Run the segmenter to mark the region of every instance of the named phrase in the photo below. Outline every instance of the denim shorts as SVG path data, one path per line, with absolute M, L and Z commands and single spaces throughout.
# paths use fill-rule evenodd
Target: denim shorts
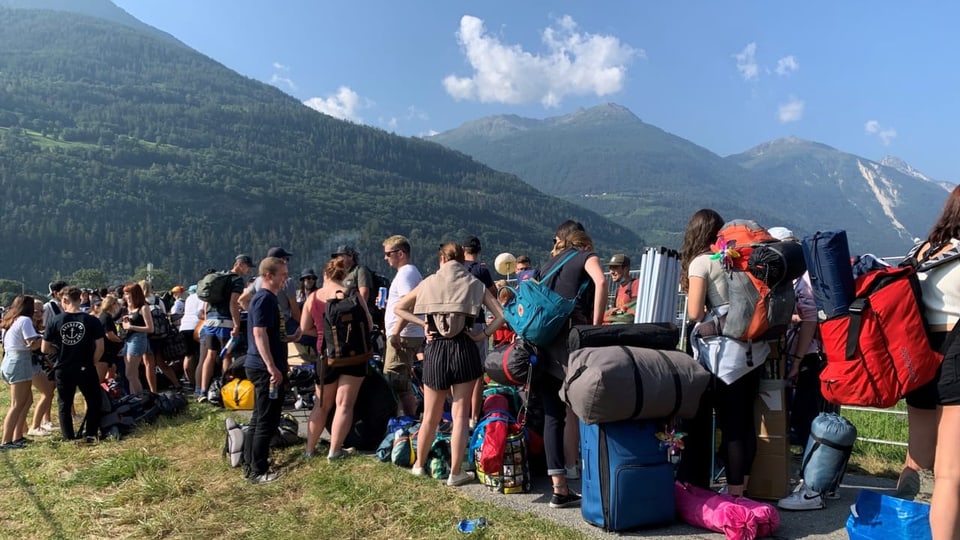
M 3 357 L 2 363 L 0 363 L 0 377 L 9 384 L 14 384 L 32 380 L 33 376 L 43 370 L 40 366 L 33 363 L 31 351 L 15 350 L 6 350 Z
M 133 332 L 127 335 L 124 351 L 125 356 L 139 356 L 151 352 L 151 351 L 147 334 L 140 332 Z

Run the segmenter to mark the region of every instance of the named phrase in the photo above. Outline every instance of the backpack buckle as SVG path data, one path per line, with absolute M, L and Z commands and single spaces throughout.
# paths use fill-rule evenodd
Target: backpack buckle
M 848 309 L 849 312 L 858 315 L 862 313 L 867 306 L 867 299 L 863 298 L 855 298 L 851 303 Z

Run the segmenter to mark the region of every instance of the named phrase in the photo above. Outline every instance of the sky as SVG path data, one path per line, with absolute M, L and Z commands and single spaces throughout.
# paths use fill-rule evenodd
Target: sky
M 782 137 L 793 136 L 825 144 L 873 160 L 892 154 L 933 179 L 960 183 L 960 156 L 955 125 L 960 123 L 959 3 L 947 2 L 918 4 L 898 1 L 850 2 L 695 1 L 383 0 L 113 0 L 122 9 L 237 72 L 276 87 L 323 113 L 407 136 L 422 136 L 449 130 L 480 117 L 504 114 L 546 119 L 610 101 L 625 106 L 642 120 L 724 156 Z

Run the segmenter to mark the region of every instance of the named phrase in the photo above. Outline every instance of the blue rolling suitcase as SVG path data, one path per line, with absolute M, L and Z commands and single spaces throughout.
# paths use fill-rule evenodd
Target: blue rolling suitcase
M 658 427 L 653 421 L 625 421 L 588 425 L 580 421 L 582 468 L 582 492 L 581 513 L 585 521 L 609 531 L 620 531 L 674 521 L 675 515 L 675 503 L 672 494 L 674 479 L 673 466 L 668 462 L 666 450 L 661 449 L 656 434 Z
M 803 251 L 818 312 L 818 319 L 822 321 L 846 314 L 852 301 L 856 297 L 849 248 L 845 230 L 819 232 L 805 237 L 802 243 Z

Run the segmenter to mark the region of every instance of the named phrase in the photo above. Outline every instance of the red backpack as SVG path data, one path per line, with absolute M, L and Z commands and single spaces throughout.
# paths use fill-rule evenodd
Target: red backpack
M 718 234 L 717 242 L 714 246 L 715 257 L 721 258 L 727 273 L 729 308 L 722 326 L 722 335 L 743 341 L 774 339 L 785 331 L 794 311 L 796 299 L 792 283 L 786 280 L 772 287 L 748 271 L 748 263 L 755 247 L 764 244 L 778 241 L 753 220 L 734 220 L 724 224 Z
M 893 406 L 906 393 L 932 380 L 942 359 L 939 353 L 931 348 L 926 331 L 920 300 L 920 285 L 913 265 L 872 270 L 855 279 L 855 297 L 847 313 L 819 323 L 827 364 L 820 375 L 822 394 L 829 401 L 836 404 L 885 408 Z

